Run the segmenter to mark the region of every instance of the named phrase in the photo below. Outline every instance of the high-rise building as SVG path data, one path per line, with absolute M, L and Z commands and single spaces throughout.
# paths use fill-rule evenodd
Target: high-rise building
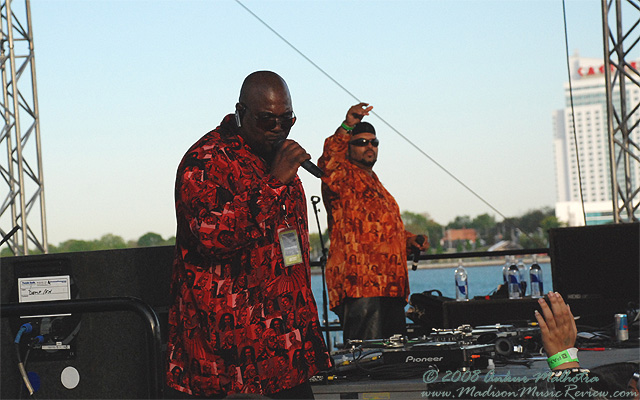
M 586 58 L 577 56 L 570 57 L 571 91 L 569 83 L 564 84 L 565 102 L 565 109 L 553 112 L 554 145 L 556 176 L 556 205 L 555 209 L 557 218 L 571 226 L 578 226 L 586 224 L 591 225 L 613 223 L 613 199 L 612 194 L 609 140 L 607 126 L 607 103 L 603 60 L 598 58 Z M 627 85 L 626 90 L 627 109 L 632 110 L 640 104 L 640 88 L 636 85 Z M 632 187 L 639 187 L 640 171 L 640 163 L 634 163 L 630 174 Z M 640 128 L 632 130 L 631 135 L 635 143 L 640 143 Z M 619 88 L 614 86 L 613 101 L 619 104 L 620 100 Z M 637 113 L 631 115 L 628 126 L 632 127 L 638 123 Z M 624 175 L 618 170 L 618 182 L 624 182 Z M 640 66 L 640 59 L 632 63 L 632 67 Z M 579 156 L 576 158 L 576 142 Z M 573 96 L 573 111 L 571 102 Z M 574 137 L 574 124 L 576 133 Z

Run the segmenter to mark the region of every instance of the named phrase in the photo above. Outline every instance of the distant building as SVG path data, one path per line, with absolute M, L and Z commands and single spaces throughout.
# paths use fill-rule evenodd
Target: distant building
M 458 243 L 466 244 L 467 242 L 471 243 L 474 247 L 477 239 L 477 233 L 475 229 L 446 229 L 443 237 L 441 240 L 441 244 L 443 247 L 450 248 L 456 247 Z
M 554 149 L 556 176 L 556 217 L 570 226 L 584 225 L 575 141 L 578 145 L 582 192 L 587 225 L 613 223 L 613 202 L 610 173 L 609 149 L 607 123 L 607 108 L 603 59 L 578 57 L 577 55 L 570 58 L 572 88 L 575 119 L 576 138 L 574 141 L 570 91 L 568 82 L 564 84 L 565 100 L 565 109 L 553 112 Z M 635 85 L 626 85 L 627 109 L 631 110 L 640 104 L 640 89 Z M 640 176 L 640 164 L 635 163 L 631 173 L 632 187 L 638 187 Z M 638 122 L 638 113 L 633 113 L 628 123 L 630 127 Z M 634 129 L 632 133 L 634 142 L 640 142 L 640 129 Z M 631 63 L 634 68 L 640 67 L 640 60 Z M 614 99 L 619 97 L 619 92 L 614 92 Z M 624 174 L 617 179 L 624 181 Z

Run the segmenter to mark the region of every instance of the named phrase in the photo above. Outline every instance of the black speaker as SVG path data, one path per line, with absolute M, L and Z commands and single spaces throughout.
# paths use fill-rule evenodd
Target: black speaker
M 551 266 L 554 290 L 559 292 L 567 299 L 585 298 L 602 299 L 626 299 L 630 302 L 638 303 L 640 280 L 639 276 L 640 264 L 640 223 L 627 223 L 623 224 L 560 228 L 549 230 Z
M 153 395 L 152 381 L 149 374 L 151 361 L 147 351 L 149 343 L 145 322 L 134 313 L 124 311 L 74 313 L 70 316 L 54 317 L 60 320 L 57 327 L 47 327 L 47 332 L 56 334 L 62 344 L 69 343 L 73 345 L 58 351 L 31 350 L 25 369 L 40 382 L 34 398 L 66 399 L 149 398 Z M 170 303 L 169 287 L 173 257 L 173 246 L 2 258 L 0 269 L 1 304 L 18 303 L 18 277 L 71 276 L 71 299 L 95 299 L 119 297 L 134 297 L 140 299 L 154 310 L 161 325 L 162 343 L 166 343 L 166 327 L 168 307 Z M 49 317 L 24 319 L 3 316 L 0 332 L 2 358 L 0 362 L 0 398 L 28 397 L 18 370 L 16 352 L 13 343 L 17 328 L 26 321 L 35 322 L 39 334 L 44 329 L 39 323 Z M 76 385 L 70 389 L 63 384 L 62 379 L 72 380 L 79 377 Z M 30 340 L 33 334 L 25 335 L 22 340 Z M 68 367 L 75 373 L 70 376 Z

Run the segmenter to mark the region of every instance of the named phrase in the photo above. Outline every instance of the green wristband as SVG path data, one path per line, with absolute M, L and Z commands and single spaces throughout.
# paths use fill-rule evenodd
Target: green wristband
M 547 362 L 551 370 L 563 364 L 571 362 L 578 362 L 577 354 L 578 350 L 575 348 L 570 348 L 557 353 L 555 355 L 548 357 Z
M 350 126 L 348 126 L 344 121 L 341 125 L 342 128 L 349 132 L 353 130 L 355 128 Z

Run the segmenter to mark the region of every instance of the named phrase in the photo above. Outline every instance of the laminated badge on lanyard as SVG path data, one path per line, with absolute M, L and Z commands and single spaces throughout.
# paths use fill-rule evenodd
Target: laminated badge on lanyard
M 298 234 L 295 228 L 290 226 L 287 220 L 286 206 L 282 205 L 285 217 L 284 221 L 286 226 L 278 230 L 278 235 L 283 256 L 284 264 L 287 267 L 302 263 L 302 254 Z

